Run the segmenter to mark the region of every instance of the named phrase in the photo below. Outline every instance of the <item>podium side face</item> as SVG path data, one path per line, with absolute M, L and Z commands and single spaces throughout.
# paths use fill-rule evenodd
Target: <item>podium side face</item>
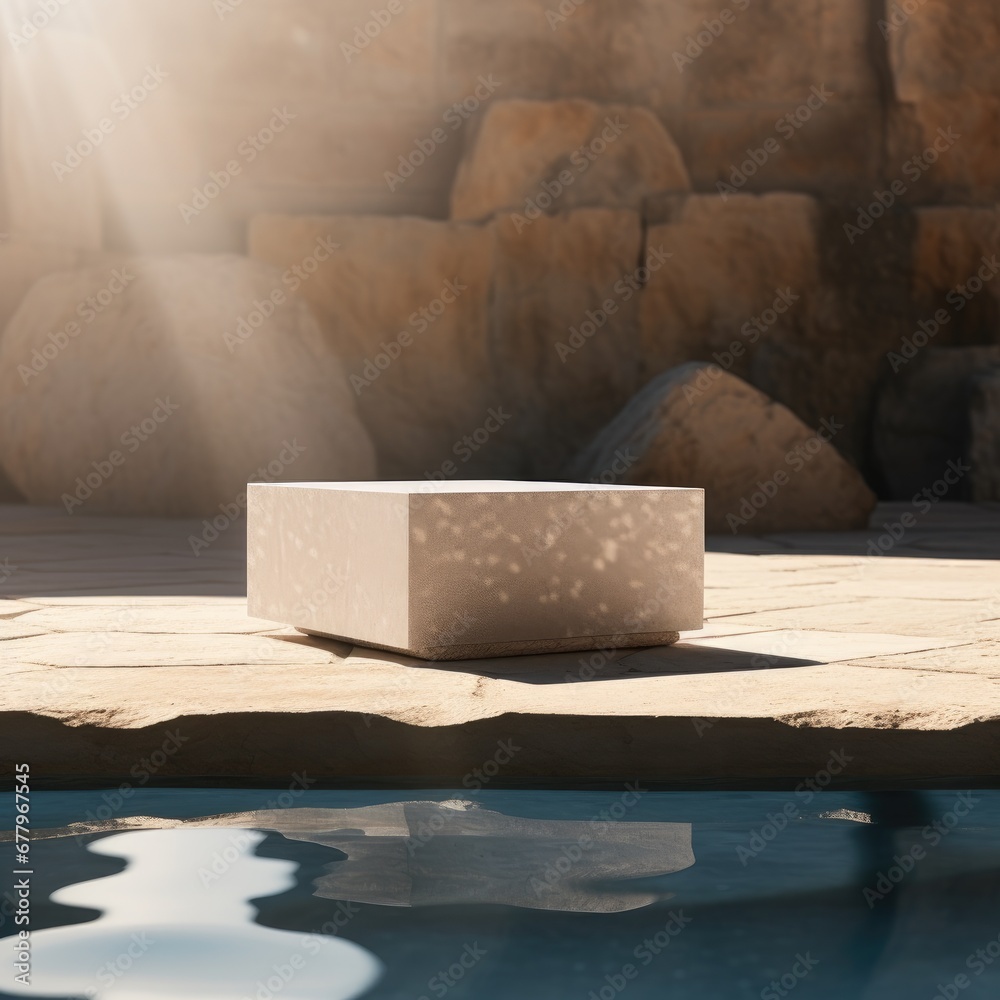
M 248 488 L 247 541 L 249 615 L 287 623 L 301 629 L 394 648 L 409 647 L 408 596 L 407 494 L 279 484 L 250 484 Z
M 583 486 L 556 491 L 474 492 L 411 496 L 409 523 L 409 598 L 410 642 L 417 647 L 489 644 L 595 636 L 612 636 L 697 629 L 703 626 L 704 497 L 702 490 L 640 489 L 594 489 Z

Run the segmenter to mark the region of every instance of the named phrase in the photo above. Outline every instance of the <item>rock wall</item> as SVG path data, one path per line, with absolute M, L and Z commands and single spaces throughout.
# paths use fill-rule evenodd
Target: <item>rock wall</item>
M 784 190 L 852 200 L 868 197 L 881 180 L 903 175 L 904 164 L 950 126 L 963 136 L 913 191 L 922 200 L 990 202 L 1000 186 L 993 166 L 1000 84 L 994 53 L 1000 32 L 1000 10 L 985 0 L 625 0 L 612 4 L 589 0 L 286 0 L 279 5 L 238 0 L 110 0 L 37 17 L 33 0 L 9 4 L 0 63 L 1 158 L 16 230 L 29 239 L 140 250 L 241 250 L 248 219 L 261 211 L 446 216 L 465 135 L 498 100 L 581 99 L 638 106 L 659 120 L 679 150 L 696 191 L 714 191 L 721 181 L 750 192 Z M 95 150 L 76 149 L 94 128 L 102 132 Z M 238 168 L 215 197 L 211 185 L 232 165 Z M 207 191 L 208 207 L 181 212 Z M 744 172 L 748 148 L 764 158 Z
M 1000 8 L 983 0 L 367 0 L 285 0 L 279 5 L 230 0 L 110 0 L 99 5 L 64 5 L 40 25 L 31 2 L 10 5 L 0 68 L 0 329 L 37 279 L 52 272 L 99 265 L 124 253 L 246 253 L 281 268 L 284 287 L 311 302 L 331 353 L 340 360 L 377 450 L 380 476 L 554 476 L 644 386 L 674 366 L 698 360 L 746 380 L 813 428 L 836 426 L 834 445 L 886 497 L 912 478 L 889 469 L 874 437 L 881 400 L 908 408 L 906 368 L 928 348 L 981 348 L 1000 343 L 997 137 L 1000 133 Z

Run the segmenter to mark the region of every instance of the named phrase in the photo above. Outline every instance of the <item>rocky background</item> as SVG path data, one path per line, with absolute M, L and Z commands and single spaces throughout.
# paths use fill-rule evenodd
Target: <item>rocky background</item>
M 864 525 L 876 495 L 922 505 L 942 498 L 1000 500 L 1000 214 L 1000 6 L 979 0 L 252 0 L 19 0 L 4 5 L 0 68 L 0 429 L 0 495 L 93 510 L 227 516 L 242 505 L 240 484 L 255 478 L 561 478 L 706 486 L 711 529 L 746 532 Z

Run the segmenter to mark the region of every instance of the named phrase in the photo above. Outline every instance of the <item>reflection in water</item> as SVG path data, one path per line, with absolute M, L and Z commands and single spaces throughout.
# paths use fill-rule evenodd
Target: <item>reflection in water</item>
M 130 1000 L 189 997 L 238 999 L 260 993 L 281 993 L 283 1000 L 348 1000 L 367 990 L 381 976 L 382 964 L 366 949 L 339 938 L 274 930 L 254 923 L 256 909 L 248 900 L 284 892 L 294 884 L 295 863 L 256 857 L 252 852 L 264 835 L 245 829 L 175 829 L 123 833 L 89 844 L 90 852 L 125 858 L 129 865 L 120 874 L 69 886 L 52 894 L 53 902 L 100 909 L 103 915 L 96 921 L 34 932 L 31 939 L 32 971 L 30 987 L 18 986 L 10 992 L 17 996 L 81 996 Z M 225 880 L 206 878 L 205 873 L 224 869 Z
M 94 799 L 79 793 L 37 793 L 55 829 L 32 831 L 39 883 L 32 913 L 38 950 L 36 995 L 165 998 L 346 996 L 371 981 L 365 1000 L 410 1000 L 447 994 L 447 1000 L 582 1000 L 590 995 L 636 1000 L 753 1000 L 794 990 L 793 1000 L 920 1000 L 966 976 L 974 986 L 960 992 L 970 998 L 1000 997 L 1000 960 L 980 965 L 976 950 L 996 948 L 1000 883 L 1000 792 L 972 792 L 969 817 L 948 820 L 963 792 L 822 793 L 809 808 L 790 792 L 648 793 L 634 812 L 618 793 L 484 791 L 476 801 L 433 802 L 433 791 L 406 802 L 407 792 L 307 792 L 300 801 L 311 808 L 260 809 L 268 790 L 136 791 L 135 815 L 72 823 Z M 106 917 L 54 931 L 41 929 L 94 915 L 43 902 L 44 892 L 53 892 L 57 902 L 100 906 Z M 304 943 L 321 928 L 338 937 L 342 951 L 310 956 Z M 132 858 L 125 874 L 105 879 L 118 853 Z M 81 850 L 73 835 L 107 837 L 91 852 Z M 278 990 L 281 968 L 289 976 L 298 950 L 305 967 Z M 901 870 L 916 844 L 924 848 L 922 860 Z M 936 824 L 951 831 L 935 842 L 925 834 Z M 470 968 L 456 964 L 472 954 L 487 956 Z M 115 837 L 125 829 L 169 831 Z M 669 944 L 648 958 L 658 935 Z M 374 953 L 387 965 L 378 982 Z M 805 968 L 810 974 L 795 984 L 792 970 Z M 621 971 L 628 962 L 639 971 L 631 980 Z M 290 861 L 300 862 L 290 890 Z M 875 899 L 863 890 L 883 884 Z
M 285 837 L 337 848 L 349 856 L 327 866 L 328 875 L 316 881 L 318 897 L 398 906 L 424 906 L 464 902 L 485 903 L 568 912 L 612 913 L 643 907 L 672 894 L 634 890 L 623 881 L 673 873 L 694 865 L 690 824 L 622 822 L 597 817 L 587 821 L 543 820 L 509 816 L 459 801 L 443 802 L 424 801 L 385 804 L 354 811 L 353 822 L 332 824 L 331 810 L 300 809 L 285 817 Z
M 137 821 L 148 825 L 184 827 L 244 827 L 277 832 L 289 839 L 336 848 L 348 856 L 325 867 L 328 874 L 316 881 L 317 897 L 393 906 L 421 906 L 472 902 L 568 912 L 614 913 L 640 908 L 673 895 L 669 892 L 628 885 L 629 880 L 650 879 L 694 866 L 691 823 L 617 821 L 612 810 L 587 820 L 546 820 L 505 815 L 465 800 L 396 802 L 352 809 L 298 808 L 253 811 L 181 821 L 149 819 Z M 122 828 L 114 822 L 75 825 L 65 833 L 103 832 Z

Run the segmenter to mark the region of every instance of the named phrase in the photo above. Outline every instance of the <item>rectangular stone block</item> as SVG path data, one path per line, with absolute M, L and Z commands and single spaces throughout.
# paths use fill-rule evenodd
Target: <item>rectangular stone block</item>
M 252 484 L 248 485 L 248 614 L 287 623 L 302 631 L 425 658 L 442 660 L 601 648 L 663 645 L 676 641 L 678 631 L 703 627 L 704 493 L 701 489 L 468 480 L 443 483 L 413 482 Z

